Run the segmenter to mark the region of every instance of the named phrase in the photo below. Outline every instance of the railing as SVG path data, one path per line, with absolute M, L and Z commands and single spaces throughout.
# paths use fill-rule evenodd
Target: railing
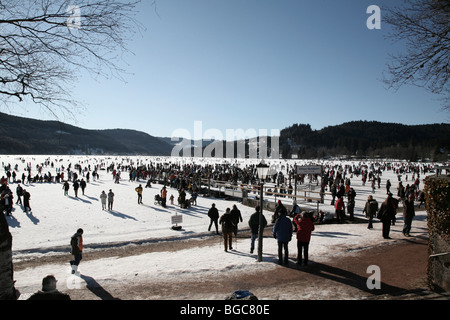
M 450 252 L 445 252 L 443 253 L 433 254 L 428 257 L 430 258 L 435 257 L 442 256 L 450 254 Z
M 274 196 L 274 200 L 276 203 L 277 198 L 289 198 L 298 200 L 300 199 L 307 202 L 316 201 L 318 206 L 320 202 L 323 203 L 323 198 L 327 195 L 331 195 L 331 193 L 323 192 L 321 197 L 321 192 L 317 191 L 301 189 L 285 188 L 286 193 L 276 192 L 268 189 L 280 188 L 275 185 L 264 185 L 264 196 Z M 201 179 L 202 185 L 207 185 L 209 189 L 213 188 L 217 188 L 226 195 L 241 197 L 242 198 L 244 194 L 244 189 L 249 193 L 255 191 L 259 196 L 260 185 L 245 184 L 239 185 L 234 184 L 228 181 L 211 180 L 207 179 Z M 303 193 L 305 195 L 296 194 L 294 192 Z M 222 191 L 221 188 L 225 189 Z

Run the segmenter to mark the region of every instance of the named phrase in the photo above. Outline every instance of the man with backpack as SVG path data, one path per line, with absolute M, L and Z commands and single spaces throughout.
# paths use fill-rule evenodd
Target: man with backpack
M 137 196 L 138 198 L 137 197 L 138 204 L 142 204 L 142 197 L 143 189 L 141 185 L 141 183 L 139 186 L 135 188 L 136 193 L 137 191 Z

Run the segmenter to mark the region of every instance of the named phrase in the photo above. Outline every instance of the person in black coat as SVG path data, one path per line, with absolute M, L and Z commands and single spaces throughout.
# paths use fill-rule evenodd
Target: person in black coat
M 16 204 L 18 204 L 22 205 L 22 201 L 21 198 L 23 194 L 23 189 L 19 183 L 16 188 L 16 192 L 17 198 Z
M 403 200 L 403 210 L 404 224 L 402 232 L 404 236 L 410 236 L 410 232 L 413 218 L 415 217 L 414 201 L 411 196 L 408 198 Z
M 78 190 L 80 185 L 78 181 L 76 179 L 73 184 L 73 188 L 75 193 L 75 197 L 78 197 Z
M 219 221 L 219 225 L 220 223 L 222 227 L 222 231 L 224 242 L 224 249 L 227 253 L 228 249 L 232 250 L 233 249 L 232 244 L 232 237 L 234 229 L 234 225 L 232 216 L 229 208 L 227 208 L 224 214 L 220 217 Z
M 218 229 L 218 225 L 219 213 L 214 203 L 213 203 L 211 208 L 210 208 L 208 212 L 208 216 L 210 219 L 210 223 L 208 229 L 209 232 L 213 223 L 214 223 L 216 230 L 216 234 L 219 234 Z
M 82 190 L 82 194 L 84 195 L 84 192 L 87 185 L 85 180 L 83 178 L 80 183 L 80 186 Z
M 391 239 L 389 236 L 391 223 L 395 218 L 396 208 L 395 210 L 394 200 L 391 194 L 390 193 L 386 199 L 385 199 L 381 205 L 377 215 L 377 218 L 381 220 L 382 222 L 382 234 L 384 239 Z
M 234 206 L 233 204 L 233 208 L 230 213 L 231 213 L 232 218 L 234 225 L 234 231 L 233 231 L 235 236 L 237 236 L 238 224 L 238 223 L 243 221 L 242 216 L 240 211 L 235 204 Z
M 255 212 L 251 215 L 248 223 L 251 230 L 251 244 L 250 253 L 253 253 L 254 249 L 254 244 L 257 237 L 258 239 L 259 231 L 259 226 L 260 210 L 260 206 L 256 206 L 255 208 Z M 262 229 L 264 229 L 267 225 L 267 221 L 263 214 L 262 216 Z
M 31 197 L 29 192 L 27 190 L 23 189 L 23 208 L 25 213 L 27 213 L 27 210 L 30 210 L 31 212 L 30 202 L 29 202 Z

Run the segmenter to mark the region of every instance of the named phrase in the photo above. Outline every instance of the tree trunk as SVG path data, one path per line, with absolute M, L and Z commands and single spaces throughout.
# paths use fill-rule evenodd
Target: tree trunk
M 0 300 L 13 300 L 17 299 L 16 290 L 14 286 L 13 274 L 12 251 L 12 237 L 9 231 L 9 227 L 7 223 L 6 218 L 3 213 L 0 213 Z

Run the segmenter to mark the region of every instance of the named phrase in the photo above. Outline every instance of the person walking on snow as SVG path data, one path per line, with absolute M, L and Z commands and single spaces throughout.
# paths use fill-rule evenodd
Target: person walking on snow
M 208 212 L 208 216 L 210 219 L 210 223 L 208 229 L 209 232 L 213 224 L 214 223 L 216 230 L 216 234 L 219 234 L 218 229 L 218 225 L 219 213 L 214 203 L 213 203 L 211 207 Z
M 234 226 L 234 231 L 233 231 L 235 236 L 237 236 L 238 227 L 238 223 L 243 221 L 242 216 L 240 211 L 235 204 L 234 206 L 233 204 L 233 208 L 230 213 L 231 213 Z
M 22 205 L 22 201 L 21 198 L 23 194 L 23 189 L 19 183 L 17 187 L 16 186 L 16 191 L 17 199 L 16 204 L 18 204 Z
M 31 211 L 30 202 L 29 202 L 31 197 L 30 193 L 26 190 L 24 188 L 23 193 L 23 203 L 24 211 L 26 214 L 28 209 L 29 210 Z
M 373 199 L 372 195 L 369 195 L 364 207 L 363 212 L 368 219 L 369 219 L 368 227 L 366 228 L 371 229 L 373 228 L 373 217 L 376 216 L 378 209 L 378 202 L 374 199 Z
M 221 216 L 219 220 L 219 225 L 221 223 L 224 242 L 224 248 L 227 253 L 228 249 L 232 250 L 232 237 L 234 229 L 234 226 L 232 216 L 229 208 L 227 208 L 225 213 Z
M 259 233 L 259 228 L 260 210 L 260 206 L 256 206 L 255 208 L 255 212 L 251 215 L 249 220 L 248 223 L 251 230 L 251 242 L 250 253 L 253 253 L 255 245 L 255 241 L 258 237 Z M 264 215 L 262 215 L 262 231 L 267 225 L 267 221 Z
M 75 234 L 71 237 L 71 252 L 74 257 L 74 259 L 70 261 L 70 264 L 72 268 L 72 274 L 73 274 L 77 271 L 79 264 L 82 259 L 83 243 L 83 238 L 82 236 L 84 232 L 83 229 L 79 228 Z

